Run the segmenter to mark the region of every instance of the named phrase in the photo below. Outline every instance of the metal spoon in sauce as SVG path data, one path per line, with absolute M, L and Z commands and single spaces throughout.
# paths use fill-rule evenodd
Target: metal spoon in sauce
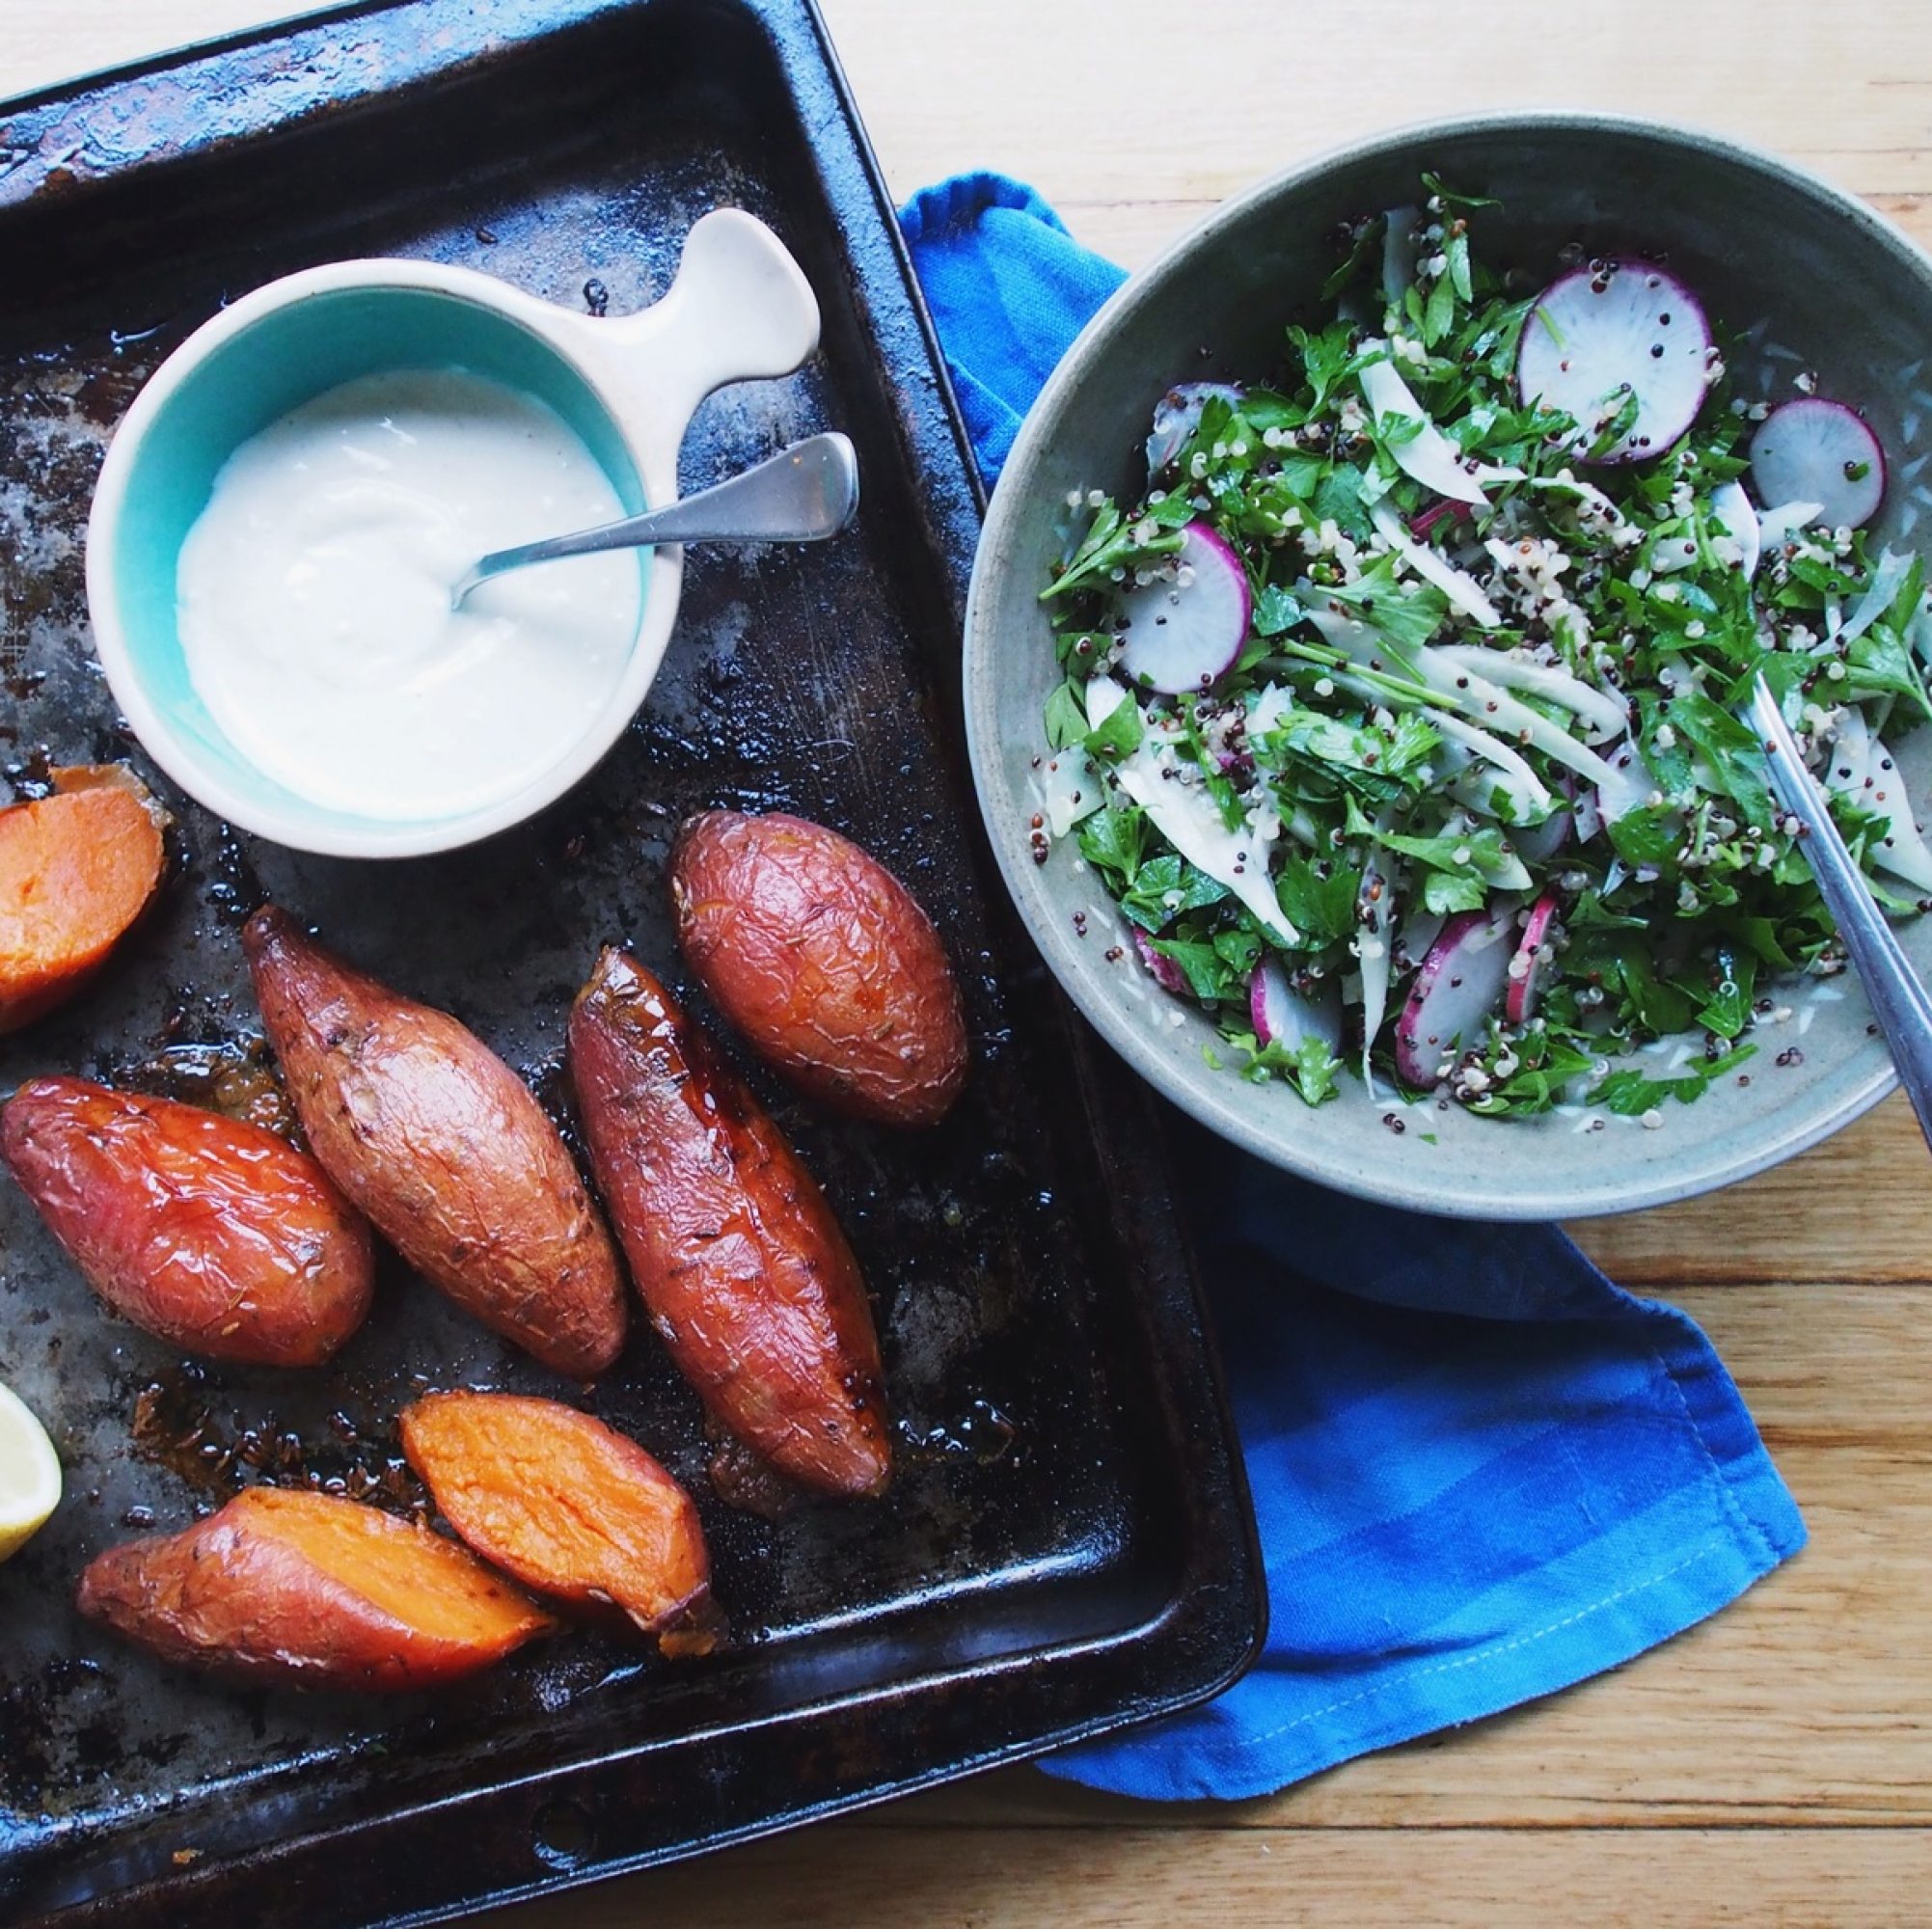
M 492 553 L 479 560 L 452 589 L 451 609 L 458 609 L 481 583 L 503 572 L 551 560 L 621 548 L 706 542 L 811 542 L 833 536 L 848 524 L 858 503 L 857 464 L 852 443 L 845 435 L 830 431 L 800 441 L 735 477 L 657 510 L 597 528 Z

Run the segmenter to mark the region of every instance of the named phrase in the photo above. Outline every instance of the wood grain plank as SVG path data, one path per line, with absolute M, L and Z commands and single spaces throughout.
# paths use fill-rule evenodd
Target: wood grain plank
M 505 1912 L 490 1919 L 503 1929 L 627 1929 L 645 1923 L 715 1929 L 1169 1929 L 1176 1923 L 1211 1921 L 1222 1929 L 1536 1929 L 1671 1923 L 1821 1924 L 1856 1929 L 1921 1920 L 1932 1849 L 1928 1832 L 1785 1831 L 1448 1833 L 1425 1836 L 1400 1831 L 1267 1831 L 1194 1837 L 1180 1853 L 1169 1830 L 1043 1829 L 1018 1842 L 1001 1832 L 922 1828 L 894 1836 L 884 1866 L 879 1834 L 848 1823 Z
M 1824 1278 L 1905 1281 L 1932 1277 L 1932 1170 L 1925 1142 L 1902 1095 L 1894 1095 L 1861 1121 L 1809 1153 L 1757 1179 L 1677 1206 L 1577 1224 L 1569 1229 L 1589 1255 L 1620 1282 L 1635 1288 L 1665 1290 L 1691 1282 Z

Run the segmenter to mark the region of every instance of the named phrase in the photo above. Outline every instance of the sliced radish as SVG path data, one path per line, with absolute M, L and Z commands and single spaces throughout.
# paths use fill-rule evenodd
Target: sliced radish
M 1485 629 L 1501 628 L 1503 620 L 1483 589 L 1467 573 L 1456 567 L 1425 543 L 1414 539 L 1399 515 L 1385 499 L 1374 503 L 1370 512 L 1371 521 L 1390 548 L 1402 556 L 1412 569 L 1443 592 L 1453 607 L 1460 610 Z
M 1404 973 L 1415 969 L 1428 954 L 1446 923 L 1445 914 L 1419 908 L 1396 934 L 1393 961 L 1396 970 Z
M 1761 550 L 1761 530 L 1758 516 L 1741 483 L 1733 479 L 1721 484 L 1711 493 L 1710 505 L 1712 516 L 1724 533 L 1737 548 L 1736 563 L 1748 583 L 1754 578 L 1759 562 Z
M 1528 658 L 1480 645 L 1441 645 L 1432 654 L 1473 670 L 1492 683 L 1539 696 L 1572 712 L 1590 725 L 1592 741 L 1601 741 L 1623 734 L 1629 726 L 1628 708 L 1621 699 L 1601 692 L 1566 672 Z
M 1505 1000 L 1515 934 L 1513 911 L 1493 908 L 1456 914 L 1448 921 L 1424 961 L 1396 1026 L 1395 1052 L 1398 1070 L 1408 1084 L 1425 1090 L 1438 1084 L 1452 1068 L 1459 1051 L 1476 1043 L 1484 1021 Z
M 1116 786 L 1145 808 L 1148 818 L 1182 856 L 1228 888 L 1253 914 L 1266 932 L 1289 949 L 1299 946 L 1300 937 L 1283 913 L 1266 863 L 1272 836 L 1246 825 L 1238 830 L 1229 830 L 1214 801 L 1168 750 L 1159 747 L 1152 730 L 1137 748 L 1114 769 Z
M 1156 406 L 1145 452 L 1150 478 L 1157 475 L 1175 460 L 1198 427 L 1208 399 L 1215 396 L 1237 405 L 1243 399 L 1243 390 L 1231 385 L 1209 382 L 1183 383 L 1170 390 Z
M 1523 324 L 1516 374 L 1524 406 L 1543 405 L 1572 416 L 1581 425 L 1581 444 L 1587 448 L 1631 394 L 1638 400 L 1630 429 L 1595 460 L 1608 463 L 1646 461 L 1663 453 L 1689 430 L 1703 401 L 1711 369 L 1711 338 L 1701 304 L 1683 284 L 1651 263 L 1628 259 L 1591 263 L 1560 278 L 1546 288 Z
M 1470 514 L 1470 504 L 1459 501 L 1441 499 L 1416 513 L 1408 524 L 1409 533 L 1418 541 L 1426 541 L 1431 530 L 1445 519 L 1466 520 Z
M 1546 893 L 1537 899 L 1528 915 L 1522 937 L 1509 964 L 1505 1015 L 1511 1024 L 1524 1024 L 1533 1016 L 1540 975 L 1552 953 L 1558 900 L 1554 894 Z
M 1127 677 L 1140 687 L 1167 693 L 1205 691 L 1235 663 L 1247 637 L 1252 606 L 1246 569 L 1231 547 L 1206 523 L 1194 522 L 1183 529 L 1181 549 L 1172 559 L 1179 565 L 1179 581 L 1160 578 L 1129 590 L 1122 603 L 1124 644 L 1118 665 Z
M 1750 446 L 1752 476 L 1766 503 L 1814 502 L 1818 506 L 1814 519 L 1830 527 L 1861 527 L 1876 513 L 1884 498 L 1887 478 L 1884 451 L 1872 430 L 1850 407 L 1819 396 L 1800 396 L 1781 405 L 1757 427 Z
M 1460 451 L 1431 421 L 1390 359 L 1370 363 L 1358 372 L 1357 381 L 1377 423 L 1390 418 L 1414 420 L 1420 426 L 1414 434 L 1391 445 L 1390 450 L 1400 468 L 1437 495 L 1486 508 L 1488 500 L 1478 480 L 1465 469 Z
M 1342 1031 L 1341 1005 L 1337 982 L 1332 976 L 1307 982 L 1299 990 L 1278 959 L 1269 956 L 1257 964 L 1250 981 L 1250 1011 L 1257 1041 L 1264 1046 L 1280 1043 L 1287 1050 L 1296 1050 L 1309 1039 L 1320 1040 L 1332 1054 L 1339 1052 Z
M 1160 988 L 1170 994 L 1184 996 L 1188 994 L 1188 983 L 1180 966 L 1170 958 L 1156 951 L 1145 932 L 1136 927 L 1132 935 L 1136 949 L 1146 968 Z

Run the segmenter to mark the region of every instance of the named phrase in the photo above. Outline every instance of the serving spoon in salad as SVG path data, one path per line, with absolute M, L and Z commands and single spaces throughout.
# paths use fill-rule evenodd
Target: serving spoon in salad
M 706 542 L 811 542 L 836 535 L 851 519 L 858 500 L 857 464 L 853 445 L 845 435 L 829 431 L 795 443 L 759 464 L 717 485 L 646 513 L 581 531 L 487 554 L 453 587 L 450 607 L 457 610 L 480 584 L 505 571 L 567 557 L 615 549 Z
M 1910 963 L 1832 819 L 1823 794 L 1810 774 L 1762 671 L 1754 680 L 1749 720 L 1762 741 L 1772 785 L 1782 804 L 1800 820 L 1799 843 L 1865 992 L 1875 1019 L 1928 1143 L 1932 1143 L 1932 997 Z

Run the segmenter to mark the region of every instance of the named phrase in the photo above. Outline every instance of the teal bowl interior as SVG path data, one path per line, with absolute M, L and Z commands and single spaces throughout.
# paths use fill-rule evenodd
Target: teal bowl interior
M 166 398 L 138 440 L 111 554 L 111 583 L 129 665 L 150 703 L 209 773 L 260 810 L 351 832 L 371 820 L 312 802 L 260 772 L 220 729 L 193 688 L 177 627 L 177 567 L 182 544 L 210 496 L 217 475 L 236 448 L 301 403 L 362 375 L 411 368 L 460 369 L 523 392 L 553 408 L 589 449 L 630 515 L 647 507 L 642 485 L 627 444 L 599 398 L 569 363 L 538 336 L 492 309 L 441 291 L 403 287 L 367 287 L 318 292 L 272 310 L 204 357 Z M 640 595 L 649 576 L 639 552 Z

